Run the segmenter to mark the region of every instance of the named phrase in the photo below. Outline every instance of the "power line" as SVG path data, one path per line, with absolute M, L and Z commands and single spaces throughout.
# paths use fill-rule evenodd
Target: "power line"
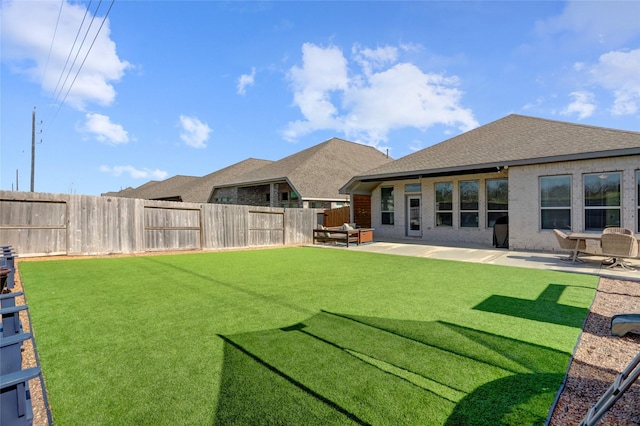
M 110 5 L 94 38 L 86 53 L 84 58 L 78 69 L 74 78 L 67 91 L 64 98 L 60 104 L 63 104 L 67 97 L 77 78 L 88 56 L 91 51 L 96 40 L 104 24 L 115 1 L 116 0 L 112 0 Z
M 115 0 L 112 0 L 106 13 L 103 18 L 99 28 L 96 32 L 94 37 L 76 73 L 65 94 L 64 98 L 60 101 L 53 117 L 49 123 L 54 121 L 62 106 L 66 100 L 78 77 L 95 43 L 103 27 L 114 4 Z M 60 89 L 60 93 L 56 97 L 56 102 L 58 99 L 66 83 L 82 47 L 84 43 L 102 2 L 101 0 L 93 16 L 90 24 L 86 32 L 82 42 L 76 54 L 74 61 L 67 74 L 65 81 Z M 90 9 L 87 6 L 87 11 Z
M 54 96 L 54 106 L 58 98 L 57 91 L 58 93 L 58 88 L 63 77 L 72 54 L 81 31 L 91 4 L 91 0 L 88 5 L 79 28 L 78 29 L 74 41 L 70 50 L 63 68 L 61 72 L 56 85 L 53 92 Z
M 62 10 L 64 3 L 65 0 L 61 0 L 60 5 L 60 7 L 53 36 L 52 40 L 48 54 L 47 60 L 43 74 L 42 80 L 44 83 L 46 76 L 47 72 L 51 54 L 55 40 Z
M 70 75 L 72 70 L 75 65 L 79 55 L 92 27 L 98 11 L 103 0 L 100 1 L 85 33 L 81 43 L 77 51 L 73 61 L 62 85 L 60 88 L 60 92 L 58 95 L 58 99 L 64 88 Z M 92 48 L 88 48 L 87 55 L 90 50 Z

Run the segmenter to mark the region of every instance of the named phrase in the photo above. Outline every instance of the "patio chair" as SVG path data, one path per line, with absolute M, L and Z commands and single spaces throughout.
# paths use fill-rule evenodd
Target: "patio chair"
M 576 244 L 578 244 L 576 256 L 575 260 L 582 262 L 577 256 L 580 252 L 586 252 L 586 241 L 582 240 L 577 240 L 579 241 L 569 239 L 567 234 L 558 229 L 554 229 L 554 234 L 556 238 L 561 249 L 570 251 L 573 253 L 576 249 Z M 573 255 L 566 258 L 561 258 L 561 260 L 573 261 Z
M 603 230 L 602 234 L 608 234 L 613 233 L 629 235 L 634 235 L 633 231 L 627 228 L 619 227 L 608 227 Z M 609 258 L 602 261 L 603 265 L 610 266 L 608 265 L 612 265 L 617 261 L 613 258 Z
M 629 235 L 634 235 L 633 231 L 627 228 L 615 227 L 608 227 L 604 229 L 602 233 L 605 234 L 613 233 Z
M 603 255 L 612 257 L 614 261 L 608 268 L 612 268 L 616 266 L 620 266 L 625 269 L 634 270 L 629 262 L 624 260 L 637 257 L 638 255 L 638 243 L 636 239 L 633 235 L 620 234 L 616 233 L 603 233 L 601 240 Z

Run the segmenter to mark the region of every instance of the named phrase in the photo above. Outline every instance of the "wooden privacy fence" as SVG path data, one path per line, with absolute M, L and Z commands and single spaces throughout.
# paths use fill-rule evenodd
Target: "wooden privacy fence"
M 327 210 L 325 210 L 324 215 L 324 226 L 331 227 L 340 226 L 346 223 L 350 223 L 350 209 L 349 205 L 344 207 Z
M 358 227 L 365 228 L 372 228 L 371 213 L 371 196 L 369 195 L 351 194 L 351 206 L 347 206 L 328 210 L 325 210 L 323 216 L 323 225 L 331 227 L 340 226 L 345 223 L 349 223 L 354 222 Z M 351 217 L 351 213 L 353 210 L 353 220 Z
M 188 203 L 68 194 L 58 194 L 0 191 L 0 245 L 11 245 L 23 256 L 54 255 L 142 253 L 151 251 L 192 250 L 197 249 L 208 250 L 249 247 L 293 245 L 312 243 L 312 229 L 316 226 L 318 213 L 322 213 L 322 209 L 290 209 L 231 205 Z

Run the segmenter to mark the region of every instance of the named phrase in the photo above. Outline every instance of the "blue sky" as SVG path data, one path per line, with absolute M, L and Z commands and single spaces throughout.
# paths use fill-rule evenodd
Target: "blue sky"
M 97 195 L 179 175 L 202 176 L 250 157 L 277 160 L 334 137 L 372 145 L 396 159 L 512 113 L 634 131 L 640 131 L 640 1 L 496 1 L 326 2 L 103 1 L 96 11 L 99 2 L 2 0 L 1 9 L 0 189 L 30 190 L 32 110 L 37 109 L 35 191 Z

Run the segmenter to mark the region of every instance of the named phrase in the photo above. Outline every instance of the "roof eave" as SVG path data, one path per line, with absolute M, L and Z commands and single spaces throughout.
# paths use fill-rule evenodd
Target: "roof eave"
M 231 184 L 217 185 L 213 187 L 210 193 L 209 200 L 211 200 L 216 189 L 224 188 L 243 187 L 249 187 L 263 185 L 268 185 L 276 183 L 286 182 L 294 192 L 296 192 L 302 199 L 302 195 L 298 189 L 288 177 L 277 178 L 260 180 Z
M 306 197 L 302 198 L 301 197 L 302 201 L 334 201 L 338 202 L 347 201 L 349 200 L 349 198 L 347 194 L 344 198 L 338 197 Z
M 278 178 L 273 178 L 263 179 L 252 181 L 240 182 L 224 184 L 214 186 L 213 189 L 225 188 L 234 187 L 248 187 L 252 186 L 263 185 L 280 182 L 285 181 L 289 181 L 288 177 L 280 177 Z
M 582 153 L 527 159 L 500 161 L 485 164 L 467 165 L 434 169 L 428 169 L 372 175 L 355 176 L 345 185 L 340 189 L 340 193 L 354 193 L 362 183 L 369 183 L 396 180 L 406 180 L 430 177 L 450 176 L 472 174 L 486 173 L 498 171 L 504 167 L 533 165 L 560 162 L 585 160 L 636 155 L 640 155 L 640 147 L 614 150 Z

